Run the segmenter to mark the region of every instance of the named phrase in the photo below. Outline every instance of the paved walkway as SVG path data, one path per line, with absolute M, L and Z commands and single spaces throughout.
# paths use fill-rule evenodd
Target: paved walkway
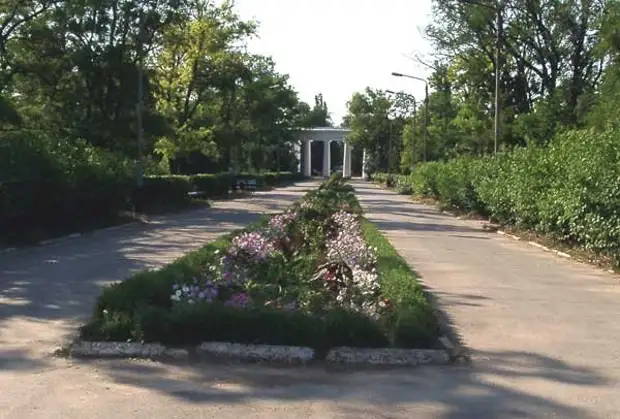
M 451 318 L 466 345 L 471 348 L 473 361 L 471 381 L 464 384 L 455 381 L 455 392 L 470 393 L 471 412 L 478 412 L 481 417 L 507 417 L 509 412 L 524 412 L 524 417 L 537 417 L 554 412 L 559 417 L 620 417 L 620 283 L 617 277 L 584 264 L 554 256 L 524 243 L 483 231 L 481 222 L 461 220 L 440 213 L 430 206 L 413 203 L 410 199 L 367 183 L 356 182 L 354 186 L 370 220 L 375 222 L 399 252 L 417 271 L 425 284 L 438 296 L 442 308 Z
M 275 210 L 301 194 L 301 186 L 262 194 L 252 200 L 221 202 L 212 209 L 162 218 L 149 227 L 131 226 L 112 232 L 104 232 L 43 247 L 0 256 L 0 418 L 60 418 L 64 419 L 99 418 L 259 418 L 263 419 L 316 418 L 503 418 L 556 416 L 561 418 L 620 417 L 619 383 L 620 371 L 620 289 L 614 278 L 587 266 L 556 258 L 526 245 L 480 231 L 478 224 L 442 215 L 428 206 L 412 204 L 404 197 L 357 181 L 358 194 L 369 215 L 438 295 L 475 354 L 473 367 L 432 367 L 392 371 L 327 372 L 319 369 L 281 369 L 242 365 L 174 365 L 140 361 L 81 361 L 57 359 L 45 355 L 88 313 L 101 285 L 128 274 L 132 270 L 161 264 L 231 228 L 242 225 L 260 213 Z

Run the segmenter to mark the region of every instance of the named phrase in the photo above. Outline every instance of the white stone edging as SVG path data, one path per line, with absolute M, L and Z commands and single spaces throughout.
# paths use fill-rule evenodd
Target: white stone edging
M 168 348 L 163 345 L 156 343 L 122 342 L 103 342 L 77 341 L 70 345 L 68 351 L 69 355 L 74 357 L 103 358 L 153 358 L 166 357 L 180 359 L 189 358 L 189 351 L 186 349 Z
M 358 348 L 340 347 L 329 350 L 326 360 L 328 364 L 359 364 L 372 365 L 395 366 L 439 365 L 444 365 L 449 364 L 452 360 L 447 350 L 427 349 L 376 348 Z
M 68 239 L 74 238 L 78 238 L 82 236 L 82 233 L 73 233 L 71 234 L 51 239 L 44 240 L 37 243 L 37 245 L 42 246 L 48 245 Z
M 206 342 L 189 349 L 167 347 L 158 343 L 122 342 L 103 342 L 77 341 L 69 345 L 66 352 L 69 356 L 83 358 L 164 358 L 187 361 L 194 352 L 197 356 L 223 357 L 252 362 L 274 362 L 290 364 L 307 364 L 315 359 L 315 351 L 310 347 L 242 344 L 226 342 Z M 453 359 L 448 350 L 430 349 L 372 348 L 361 348 L 339 347 L 329 351 L 325 360 L 327 364 L 373 365 L 394 366 L 443 365 L 451 363 Z
M 546 252 L 552 253 L 558 256 L 569 259 L 573 257 L 570 254 L 548 247 L 533 241 L 527 241 L 528 244 L 532 246 L 540 249 Z M 497 233 L 498 234 L 511 238 L 520 242 L 521 238 L 515 235 L 510 234 L 504 231 L 498 230 Z
M 304 364 L 314 359 L 315 355 L 314 350 L 308 347 L 272 345 L 262 345 L 244 344 L 225 342 L 204 342 L 195 349 L 198 355 L 216 356 L 234 358 L 249 361 L 271 361 L 298 364 Z

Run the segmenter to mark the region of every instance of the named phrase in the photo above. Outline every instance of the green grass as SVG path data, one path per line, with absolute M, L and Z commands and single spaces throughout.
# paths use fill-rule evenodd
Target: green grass
M 378 263 L 378 269 L 381 280 L 381 287 L 383 295 L 390 300 L 395 307 L 393 322 L 393 328 L 394 334 L 391 338 L 395 346 L 412 347 L 432 347 L 436 344 L 439 333 L 439 326 L 431 304 L 426 297 L 423 289 L 414 272 L 375 225 L 364 219 L 362 225 L 365 238 L 368 244 L 377 249 Z

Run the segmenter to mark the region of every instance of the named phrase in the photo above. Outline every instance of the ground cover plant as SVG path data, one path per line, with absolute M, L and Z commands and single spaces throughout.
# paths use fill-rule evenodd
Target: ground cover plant
M 139 340 L 176 345 L 188 345 L 207 341 L 299 345 L 314 347 L 321 355 L 333 346 L 376 347 L 432 347 L 436 343 L 438 328 L 433 312 L 412 272 L 383 236 L 362 217 L 362 211 L 351 186 L 344 184 L 340 176 L 335 176 L 316 189 L 310 192 L 284 212 L 264 219 L 240 231 L 225 236 L 159 270 L 143 272 L 105 289 L 99 298 L 91 319 L 80 331 L 84 340 Z

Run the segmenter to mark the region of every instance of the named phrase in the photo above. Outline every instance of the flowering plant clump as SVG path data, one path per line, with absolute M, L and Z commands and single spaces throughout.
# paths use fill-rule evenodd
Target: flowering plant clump
M 431 305 L 421 294 L 422 290 L 406 263 L 381 235 L 378 229 L 362 217 L 362 210 L 352 188 L 336 176 L 280 214 L 268 217 L 236 234 L 225 236 L 161 269 L 143 272 L 107 288 L 101 296 L 91 321 L 80 329 L 80 336 L 85 340 L 160 342 L 164 344 L 187 346 L 209 341 L 287 345 L 310 347 L 322 355 L 335 346 L 362 347 L 434 347 L 439 332 Z M 384 265 L 383 260 L 390 260 L 390 265 Z
M 363 313 L 374 319 L 389 306 L 381 295 L 379 276 L 376 269 L 377 259 L 376 250 L 368 246 L 364 238 L 359 215 L 352 211 L 350 198 L 345 199 L 347 191 L 340 193 L 336 190 L 327 188 L 309 193 L 288 211 L 271 217 L 264 226 L 239 234 L 232 238 L 229 246 L 221 255 L 216 251 L 212 263 L 205 267 L 200 275 L 187 284 L 174 285 L 171 298 L 174 303 L 211 303 L 218 301 L 227 306 L 242 309 L 251 305 L 267 306 L 285 310 L 318 310 L 323 312 L 331 307 L 338 307 Z M 307 298 L 319 299 L 313 303 L 303 300 Z
M 193 283 L 189 285 L 185 285 L 173 284 L 173 294 L 171 295 L 171 299 L 178 302 L 185 301 L 191 304 L 202 301 L 210 302 L 218 297 L 218 288 L 210 281 L 208 281 L 204 284 L 200 284 L 197 278 L 193 278 Z
M 358 220 L 358 216 L 350 212 L 348 212 L 343 209 L 341 209 L 331 217 L 333 221 L 339 229 L 343 231 L 347 231 L 359 233 L 361 232 L 361 228 L 360 224 Z
M 269 227 L 275 232 L 279 234 L 285 234 L 287 229 L 296 218 L 297 214 L 294 212 L 284 212 L 286 213 L 276 215 L 271 218 L 268 222 Z
M 256 232 L 247 232 L 233 238 L 231 246 L 228 251 L 228 254 L 239 261 L 245 264 L 250 264 L 266 260 L 275 250 L 273 241 L 259 232 L 255 231 Z
M 372 270 L 376 264 L 376 251 L 367 245 L 363 236 L 358 216 L 341 210 L 332 216 L 332 220 L 338 227 L 336 236 L 328 240 L 326 244 L 328 260 L 336 261 L 340 261 L 350 266 L 351 268 L 358 267 L 362 269 Z
M 327 269 L 324 278 L 328 287 L 336 292 L 336 300 L 341 306 L 364 313 L 376 319 L 379 310 L 380 294 L 379 276 L 376 270 L 376 250 L 367 245 L 364 239 L 358 215 L 341 210 L 332 215 L 331 220 L 336 227 L 336 235 L 326 240 L 326 257 L 329 265 L 333 267 L 343 266 L 347 269 L 338 268 Z

